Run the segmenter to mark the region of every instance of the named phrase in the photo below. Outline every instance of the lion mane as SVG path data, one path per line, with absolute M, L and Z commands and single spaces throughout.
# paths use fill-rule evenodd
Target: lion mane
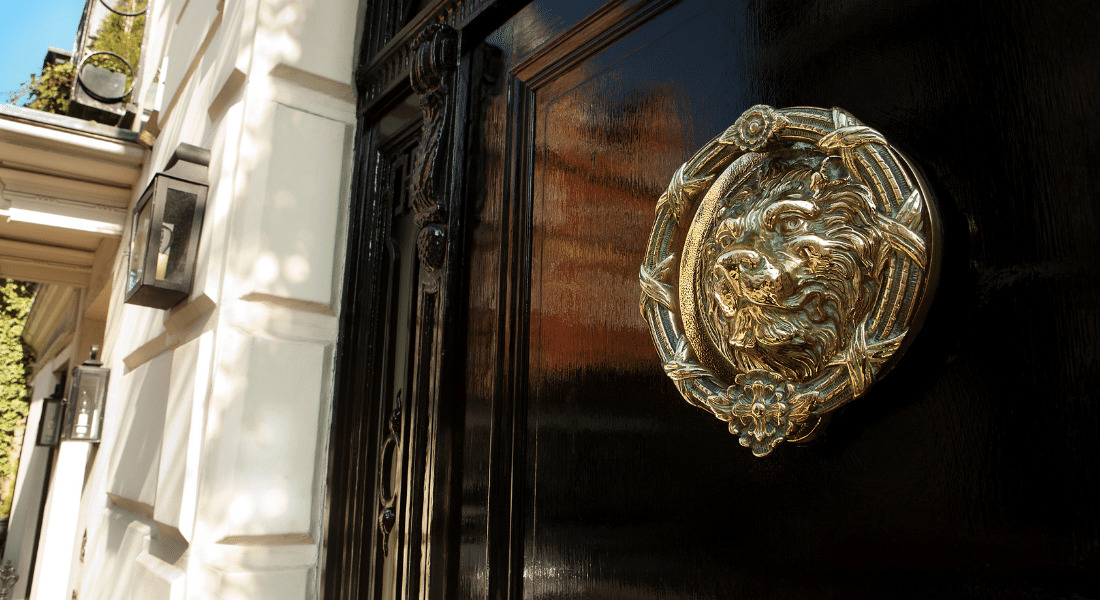
M 765 160 L 723 200 L 714 234 L 704 246 L 699 281 L 705 329 L 719 351 L 740 370 L 767 369 L 801 382 L 814 377 L 837 353 L 847 347 L 878 299 L 880 275 L 889 246 L 876 220 L 876 209 L 869 189 L 845 167 L 839 157 L 819 154 L 802 154 L 789 159 L 779 157 Z

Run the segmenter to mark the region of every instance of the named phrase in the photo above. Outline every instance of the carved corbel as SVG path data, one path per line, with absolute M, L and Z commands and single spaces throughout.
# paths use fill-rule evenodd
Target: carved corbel
M 425 28 L 413 41 L 414 51 L 410 76 L 412 88 L 421 95 L 420 103 L 423 114 L 421 137 L 415 156 L 410 186 L 418 231 L 417 243 L 419 256 L 423 264 L 432 269 L 441 268 L 445 257 L 447 212 L 444 195 L 440 189 L 446 180 L 445 167 L 447 153 L 445 145 L 453 99 L 452 86 L 457 56 L 457 31 L 448 25 L 432 24 Z

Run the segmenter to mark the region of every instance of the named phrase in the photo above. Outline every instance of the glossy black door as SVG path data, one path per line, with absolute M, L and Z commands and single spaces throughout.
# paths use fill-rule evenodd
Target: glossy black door
M 466 367 L 458 568 L 452 591 L 459 598 L 552 598 L 1095 597 L 1100 569 L 1100 521 L 1097 506 L 1100 297 L 1095 189 L 1100 131 L 1092 104 L 1100 91 L 1099 12 L 1089 3 L 903 1 L 616 2 L 601 8 L 585 3 L 536 2 L 522 9 L 463 56 L 471 67 L 468 127 Z M 834 418 L 825 435 L 807 446 L 782 445 L 768 458 L 756 459 L 711 416 L 686 405 L 661 369 L 638 307 L 637 275 L 656 202 L 676 167 L 748 107 L 758 105 L 844 107 L 906 152 L 925 172 L 939 203 L 945 228 L 944 264 L 936 300 L 917 341 L 886 380 Z

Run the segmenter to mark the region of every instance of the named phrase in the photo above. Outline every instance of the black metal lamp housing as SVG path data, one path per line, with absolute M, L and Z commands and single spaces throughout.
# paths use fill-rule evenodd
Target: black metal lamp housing
M 180 144 L 173 154 L 164 171 L 156 174 L 138 202 L 132 215 L 129 263 L 126 297 L 126 303 L 162 309 L 172 308 L 190 294 L 208 189 L 207 173 L 210 157 L 210 151 L 186 144 Z
M 103 413 L 110 373 L 110 369 L 104 367 L 97 357 L 99 350 L 98 346 L 93 346 L 88 360 L 72 369 L 70 392 L 67 400 L 66 421 L 64 435 L 65 439 L 98 443 L 100 439 Z
M 60 443 L 65 400 L 63 395 L 62 384 L 58 383 L 52 395 L 43 399 L 36 444 L 38 446 L 55 447 Z

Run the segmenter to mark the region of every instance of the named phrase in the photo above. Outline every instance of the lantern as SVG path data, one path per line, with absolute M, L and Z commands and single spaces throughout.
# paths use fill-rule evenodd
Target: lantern
M 162 309 L 171 308 L 190 294 L 208 187 L 207 170 L 210 156 L 208 151 L 188 144 L 181 144 L 171 157 L 165 171 L 156 174 L 138 202 L 132 215 L 130 252 L 127 284 L 126 303 Z
M 58 383 L 52 395 L 43 399 L 36 445 L 51 447 L 57 446 L 60 441 L 62 432 L 61 428 L 65 401 L 62 390 L 62 384 Z
M 111 369 L 103 367 L 97 357 L 99 350 L 98 346 L 93 346 L 88 360 L 72 369 L 71 376 L 72 381 L 67 401 L 65 439 L 76 441 L 86 441 L 98 443 L 100 439 L 103 412 Z

